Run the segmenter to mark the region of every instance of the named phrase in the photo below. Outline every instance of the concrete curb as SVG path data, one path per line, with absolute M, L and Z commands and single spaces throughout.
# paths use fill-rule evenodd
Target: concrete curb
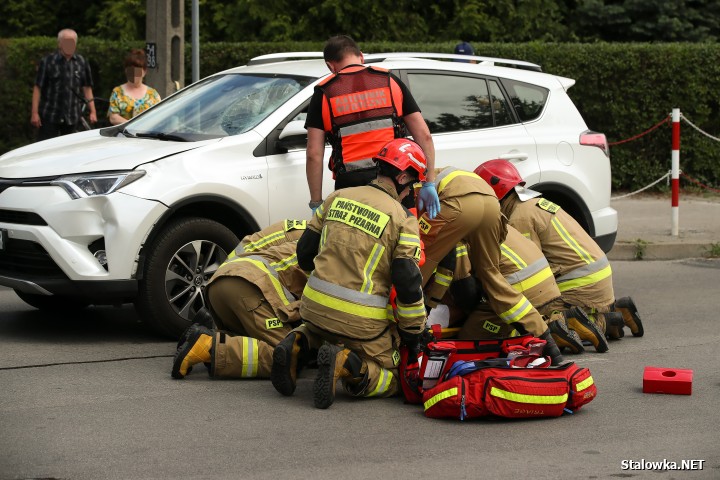
M 655 243 L 649 242 L 639 245 L 635 242 L 627 242 L 617 241 L 607 256 L 609 260 L 675 260 L 691 258 L 703 258 L 707 256 L 712 247 L 711 243 Z M 635 258 L 641 253 L 642 258 Z
M 678 230 L 675 235 L 671 235 L 672 228 L 670 202 L 670 198 L 648 195 L 642 195 L 637 197 L 617 199 L 611 203 L 618 213 L 618 229 L 615 245 L 608 255 L 609 260 L 635 260 L 638 255 L 647 260 L 677 260 L 695 258 L 706 259 L 710 252 L 717 253 L 720 246 L 720 223 L 715 219 L 720 218 L 720 197 L 707 198 L 685 195 L 680 203 Z

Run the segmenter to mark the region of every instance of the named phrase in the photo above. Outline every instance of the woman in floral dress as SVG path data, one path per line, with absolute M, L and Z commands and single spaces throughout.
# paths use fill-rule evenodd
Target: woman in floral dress
M 140 49 L 132 49 L 124 61 L 124 65 L 127 78 L 127 82 L 113 89 L 109 102 L 108 117 L 111 124 L 116 125 L 123 123 L 161 101 L 159 93 L 154 89 L 144 84 L 143 80 L 147 70 L 147 61 L 145 52 Z

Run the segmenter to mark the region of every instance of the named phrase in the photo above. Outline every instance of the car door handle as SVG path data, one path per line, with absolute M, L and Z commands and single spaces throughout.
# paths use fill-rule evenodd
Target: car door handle
M 529 159 L 528 158 L 528 154 L 526 153 L 520 152 L 517 152 L 513 153 L 508 153 L 500 155 L 499 158 L 505 160 L 517 160 L 521 161 Z

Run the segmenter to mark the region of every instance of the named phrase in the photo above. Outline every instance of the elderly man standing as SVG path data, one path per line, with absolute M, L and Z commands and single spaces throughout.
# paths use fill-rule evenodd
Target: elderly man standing
M 38 67 L 32 98 L 31 123 L 33 127 L 38 128 L 38 141 L 76 132 L 82 114 L 83 98 L 87 101 L 91 123 L 98 122 L 93 98 L 91 69 L 88 62 L 80 55 L 76 53 L 77 33 L 71 29 L 63 29 L 58 34 L 58 50 L 42 59 Z

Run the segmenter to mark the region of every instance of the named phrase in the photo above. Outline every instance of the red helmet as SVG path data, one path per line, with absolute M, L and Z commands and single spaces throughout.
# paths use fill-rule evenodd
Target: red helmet
M 524 186 L 526 182 L 522 178 L 515 166 L 509 161 L 501 159 L 493 159 L 480 164 L 473 172 L 485 180 L 493 189 L 497 195 L 498 199 L 502 199 L 508 192 L 514 189 L 517 185 Z
M 411 168 L 418 173 L 418 180 L 423 181 L 426 179 L 427 161 L 424 153 L 420 146 L 414 141 L 404 138 L 399 138 L 391 141 L 386 144 L 374 158 L 376 160 L 385 162 L 398 168 L 401 172 Z

